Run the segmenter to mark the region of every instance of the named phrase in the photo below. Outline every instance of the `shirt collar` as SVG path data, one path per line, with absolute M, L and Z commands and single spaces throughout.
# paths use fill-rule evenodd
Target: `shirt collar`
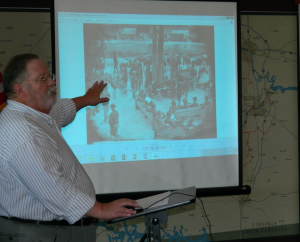
M 51 116 L 47 114 L 43 113 L 32 108 L 19 102 L 18 102 L 11 100 L 7 100 L 7 104 L 6 108 L 7 108 L 10 110 L 14 110 L 16 111 L 25 113 L 35 117 L 36 118 L 42 122 L 46 122 L 48 124 L 52 124 L 53 122 L 53 120 Z

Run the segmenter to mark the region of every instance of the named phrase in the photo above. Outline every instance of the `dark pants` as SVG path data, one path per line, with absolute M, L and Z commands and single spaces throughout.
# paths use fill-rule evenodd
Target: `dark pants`
M 43 225 L 27 223 L 18 222 L 11 220 L 0 218 L 0 242 L 12 241 L 17 242 L 96 242 L 96 229 L 95 225 L 83 226 L 57 226 Z

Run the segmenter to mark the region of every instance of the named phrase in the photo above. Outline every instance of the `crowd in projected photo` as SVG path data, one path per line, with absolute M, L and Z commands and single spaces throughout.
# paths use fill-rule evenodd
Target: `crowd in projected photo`
M 101 95 L 110 97 L 110 102 L 93 107 L 86 109 L 88 142 L 90 144 L 104 141 L 164 140 L 187 139 L 216 138 L 215 82 L 214 77 L 214 30 L 212 26 L 169 26 L 84 24 L 85 67 L 86 90 L 96 81 L 104 80 L 108 85 Z

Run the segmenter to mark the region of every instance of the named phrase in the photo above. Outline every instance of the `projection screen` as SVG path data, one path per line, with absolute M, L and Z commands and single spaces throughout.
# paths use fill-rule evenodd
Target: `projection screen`
M 104 80 L 108 84 L 101 96 L 108 96 L 111 101 L 92 107 L 88 107 L 79 111 L 73 123 L 62 129 L 63 136 L 93 181 L 97 194 L 112 194 L 132 192 L 163 191 L 195 186 L 199 189 L 204 188 L 216 188 L 237 187 L 241 185 L 239 134 L 238 119 L 238 91 L 237 2 L 189 1 L 154 1 L 54 0 L 55 42 L 55 69 L 59 98 L 71 98 L 82 95 L 97 81 Z

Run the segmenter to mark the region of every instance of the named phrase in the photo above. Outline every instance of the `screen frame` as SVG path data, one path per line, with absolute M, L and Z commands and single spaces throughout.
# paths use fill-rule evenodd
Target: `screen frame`
M 238 172 L 239 170 L 238 186 L 214 188 L 196 188 L 196 195 L 199 197 L 206 197 L 219 196 L 236 195 L 251 194 L 251 189 L 249 185 L 243 186 L 243 158 L 242 135 L 242 127 L 241 123 L 242 117 L 241 94 L 241 39 L 239 38 L 241 34 L 240 21 L 240 14 L 241 16 L 240 7 L 240 0 L 227 0 L 226 2 L 236 2 L 236 14 L 237 18 L 236 25 L 237 37 L 236 41 L 237 47 L 237 83 L 237 88 L 238 108 L 237 106 L 238 114 L 237 113 L 238 121 Z M 139 199 L 145 197 L 151 196 L 165 191 L 160 190 L 158 191 L 134 192 L 118 193 L 114 193 L 96 194 L 97 200 L 103 202 L 109 202 L 121 198 L 125 197 L 133 199 Z M 54 0 L 52 0 L 51 3 L 50 13 L 51 17 L 51 25 L 52 47 L 52 51 L 53 75 L 55 78 L 56 72 L 56 44 L 55 29 L 56 25 L 55 6 Z M 207 0 L 203 2 L 224 2 L 224 1 Z M 202 2 L 200 1 L 194 1 L 197 2 Z

